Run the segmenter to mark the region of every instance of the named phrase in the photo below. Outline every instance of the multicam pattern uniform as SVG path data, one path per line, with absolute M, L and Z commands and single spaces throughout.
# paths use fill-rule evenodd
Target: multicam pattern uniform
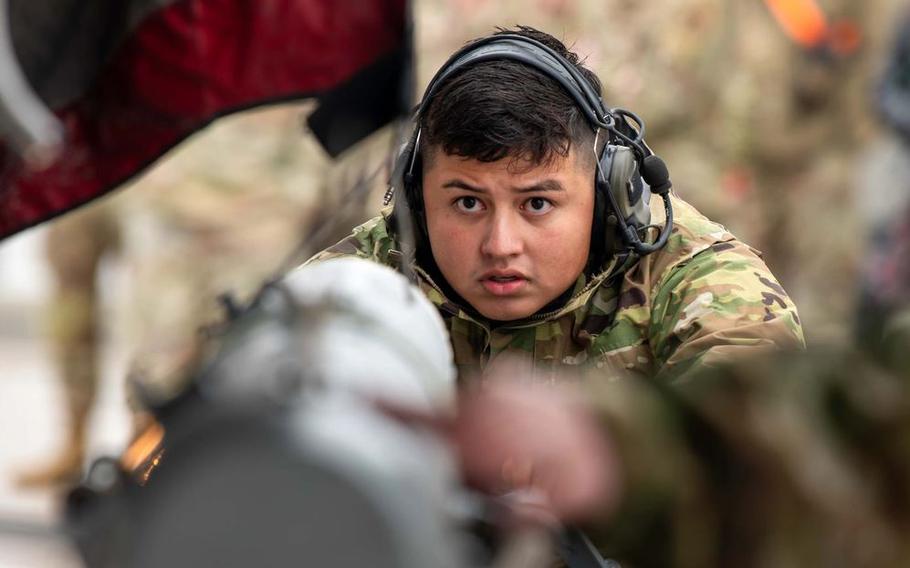
M 421 288 L 440 310 L 452 337 L 455 361 L 462 379 L 481 374 L 497 361 L 516 360 L 532 363 L 536 378 L 548 380 L 567 367 L 597 369 L 603 378 L 626 375 L 657 376 L 663 380 L 681 379 L 694 364 L 714 364 L 742 354 L 776 348 L 802 348 L 805 342 L 795 306 L 754 250 L 674 196 L 675 226 L 665 248 L 640 260 L 615 258 L 597 275 L 588 279 L 582 274 L 568 303 L 557 311 L 496 327 L 473 317 L 449 300 L 423 268 L 415 267 Z M 402 258 L 382 216 L 356 228 L 351 236 L 308 261 L 312 262 L 345 255 L 355 255 L 393 266 Z M 651 213 L 656 222 L 662 223 L 663 216 L 654 199 Z

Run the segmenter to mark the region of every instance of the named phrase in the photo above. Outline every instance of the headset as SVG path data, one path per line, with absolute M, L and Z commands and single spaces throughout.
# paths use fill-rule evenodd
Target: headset
M 440 87 L 447 79 L 465 68 L 490 60 L 511 60 L 533 67 L 562 86 L 575 101 L 595 133 L 594 153 L 603 134 L 607 137 L 599 156 L 596 156 L 594 225 L 592 232 L 592 256 L 605 260 L 618 253 L 630 253 L 642 256 L 655 252 L 665 245 L 673 226 L 673 213 L 669 195 L 672 185 L 666 165 L 644 142 L 645 125 L 633 112 L 618 108 L 608 108 L 597 91 L 584 77 L 574 65 L 548 46 L 532 38 L 507 33 L 494 35 L 474 41 L 452 55 L 431 80 L 416 111 L 414 132 L 396 160 L 385 197 L 386 206 L 400 187 L 403 197 L 395 198 L 392 229 L 405 235 L 413 231 L 413 238 L 417 251 L 429 243 L 427 233 L 420 180 L 422 174 L 419 159 L 421 135 L 420 121 Z M 644 242 L 641 234 L 651 226 L 649 204 L 651 193 L 662 197 L 667 220 L 654 243 Z

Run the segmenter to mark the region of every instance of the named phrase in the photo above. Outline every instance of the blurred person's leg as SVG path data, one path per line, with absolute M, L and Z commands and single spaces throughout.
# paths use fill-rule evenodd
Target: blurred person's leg
M 109 206 L 101 203 L 67 215 L 52 224 L 48 232 L 46 254 L 52 273 L 55 286 L 47 307 L 48 335 L 58 372 L 64 388 L 65 434 L 62 447 L 51 461 L 21 475 L 17 481 L 23 486 L 43 486 L 75 481 L 80 475 L 85 454 L 88 419 L 98 385 L 98 363 L 101 341 L 96 275 L 102 255 L 117 247 L 119 238 L 118 227 Z

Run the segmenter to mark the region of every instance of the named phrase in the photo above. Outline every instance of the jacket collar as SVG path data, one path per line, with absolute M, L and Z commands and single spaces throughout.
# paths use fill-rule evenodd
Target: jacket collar
M 546 322 L 550 322 L 577 311 L 588 303 L 596 290 L 606 281 L 616 275 L 627 271 L 638 258 L 633 255 L 624 254 L 614 256 L 599 273 L 590 277 L 582 273 L 578 278 L 569 300 L 559 308 L 545 313 L 537 313 L 523 319 L 507 322 L 498 322 L 495 328 L 501 330 L 517 330 L 536 326 Z M 470 312 L 447 297 L 442 288 L 426 270 L 412 261 L 411 266 L 418 279 L 418 284 L 429 299 L 444 314 L 470 322 L 490 332 L 493 328 L 490 321 Z

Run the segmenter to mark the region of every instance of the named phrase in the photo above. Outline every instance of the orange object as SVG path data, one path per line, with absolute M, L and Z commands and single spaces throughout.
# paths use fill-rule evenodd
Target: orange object
M 123 469 L 137 476 L 144 482 L 150 472 L 157 464 L 160 458 L 165 431 L 162 425 L 156 421 L 152 421 L 130 444 L 122 455 L 120 461 Z
M 827 41 L 829 33 L 829 27 L 825 16 L 818 4 L 812 0 L 764 0 L 767 6 L 778 23 L 785 32 L 793 41 L 806 48 L 814 48 Z

